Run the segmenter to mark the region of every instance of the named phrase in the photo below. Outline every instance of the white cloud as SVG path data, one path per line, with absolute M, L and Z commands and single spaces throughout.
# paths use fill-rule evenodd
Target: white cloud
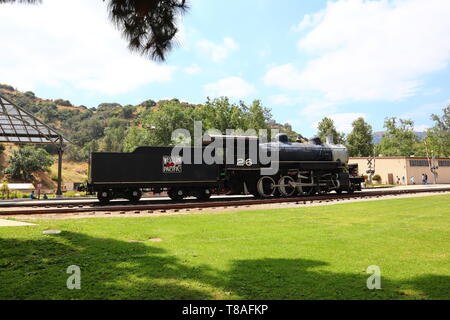
M 197 45 L 202 51 L 211 56 L 211 59 L 216 62 L 219 62 L 227 58 L 231 52 L 236 51 L 240 46 L 231 38 L 227 37 L 224 38 L 222 43 L 218 44 L 212 42 L 208 40 L 204 40 L 198 41 Z
M 296 68 L 291 64 L 282 65 L 273 67 L 272 66 L 269 70 L 265 75 L 263 79 L 267 85 L 271 85 L 278 86 L 285 89 L 290 89 L 294 90 L 299 88 L 299 85 L 302 81 L 301 76 Z
M 414 127 L 414 131 L 419 132 L 425 132 L 431 127 L 428 125 L 415 125 Z
M 331 112 L 334 112 L 336 108 L 335 104 L 330 102 L 321 101 L 319 102 L 314 102 L 309 104 L 304 108 L 300 111 L 300 115 L 308 117 L 310 117 L 325 116 Z
M 355 100 L 396 100 L 415 95 L 423 83 L 422 76 L 444 68 L 448 65 L 450 58 L 450 0 L 404 0 L 382 1 L 341 0 L 334 2 L 328 2 L 326 9 L 312 16 L 305 16 L 297 29 L 312 28 L 298 42 L 299 50 L 313 55 L 302 70 L 291 64 L 285 64 L 271 68 L 264 77 L 265 84 L 278 86 L 287 89 L 304 91 L 309 90 L 321 92 L 330 101 Z
M 9 83 L 23 90 L 32 90 L 40 86 L 48 86 L 62 88 L 76 88 L 113 95 L 128 92 L 148 83 L 169 81 L 176 67 L 165 65 L 159 65 L 143 57 L 128 51 L 126 41 L 122 39 L 119 31 L 114 28 L 108 18 L 106 4 L 100 1 L 83 0 L 73 1 L 45 0 L 42 5 L 1 5 L 0 16 L 0 36 L 2 43 L 0 50 L 0 73 L 2 82 Z
M 435 113 L 436 114 L 440 114 L 443 108 L 444 109 L 449 103 L 450 105 L 450 99 L 448 99 L 443 101 L 431 103 L 426 103 L 428 104 L 421 105 L 415 108 L 410 109 L 409 111 L 404 113 L 399 116 L 399 118 L 406 119 L 419 119 L 421 120 L 426 119 L 430 119 L 431 115 L 431 114 Z
M 269 97 L 270 100 L 272 104 L 277 105 L 293 105 L 303 101 L 303 99 L 299 97 L 296 97 L 285 94 L 276 94 L 278 95 L 273 95 Z
M 192 65 L 185 68 L 184 67 L 184 72 L 190 75 L 200 74 L 199 73 L 203 70 L 196 64 L 192 64 Z
M 204 87 L 206 94 L 211 97 L 215 97 L 226 96 L 230 98 L 245 98 L 252 94 L 256 91 L 254 85 L 250 84 L 241 78 L 237 77 L 228 77 L 213 83 L 207 84 Z
M 329 119 L 330 117 L 334 122 L 335 126 L 338 131 L 346 133 L 350 133 L 352 130 L 352 122 L 358 118 L 361 117 L 366 118 L 366 114 L 362 113 L 339 113 L 335 114 L 328 115 Z M 316 129 L 320 120 L 314 122 L 311 126 L 311 128 L 315 128 Z
M 432 88 L 430 89 L 426 89 L 423 91 L 423 95 L 426 96 L 430 96 L 439 94 L 442 90 L 441 88 Z
M 300 22 L 296 25 L 292 27 L 292 30 L 296 32 L 300 32 L 312 27 L 313 27 L 319 24 L 322 19 L 323 19 L 324 11 L 321 11 L 315 14 L 306 14 Z

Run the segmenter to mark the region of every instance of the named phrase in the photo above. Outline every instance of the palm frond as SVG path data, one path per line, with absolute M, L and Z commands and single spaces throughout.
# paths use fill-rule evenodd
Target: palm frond
M 176 25 L 177 17 L 185 13 L 189 8 L 186 0 L 108 0 L 108 7 L 110 19 L 122 33 L 122 34 L 129 44 L 129 49 L 150 57 L 154 60 L 164 61 L 167 53 L 173 48 L 175 34 L 179 31 Z
M 109 18 L 122 33 L 123 37 L 128 41 L 128 46 L 130 50 L 138 52 L 143 55 L 147 55 L 154 60 L 164 61 L 167 53 L 170 51 L 174 44 L 174 38 L 178 30 L 176 23 L 178 17 L 186 12 L 189 8 L 186 0 L 103 0 L 108 2 Z M 40 4 L 42 0 L 0 0 L 0 4 L 10 3 Z

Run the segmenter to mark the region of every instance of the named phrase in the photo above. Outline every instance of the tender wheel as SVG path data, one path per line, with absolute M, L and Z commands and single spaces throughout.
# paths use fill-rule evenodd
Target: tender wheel
M 284 176 L 280 178 L 278 183 L 279 185 L 278 189 L 281 195 L 285 197 L 289 197 L 293 195 L 295 193 L 296 189 L 295 187 L 290 184 L 295 182 L 293 178 L 289 176 Z
M 132 202 L 138 202 L 142 196 L 142 191 L 138 189 L 133 190 L 129 191 L 127 195 L 127 199 Z
M 183 200 L 184 196 L 185 196 L 185 192 L 181 189 L 173 188 L 175 189 L 170 189 L 168 192 L 169 197 L 173 200 L 175 201 L 179 201 Z
M 199 190 L 195 195 L 195 197 L 199 200 L 208 200 L 211 196 L 211 190 L 209 189 L 201 189 L 203 190 Z
M 112 198 L 112 192 L 107 190 L 102 190 L 97 193 L 97 197 L 100 203 L 103 204 L 108 204 Z
M 335 190 L 336 194 L 340 195 L 341 193 L 342 195 L 342 190 L 341 189 L 337 189 Z
M 263 176 L 258 180 L 257 185 L 257 189 L 258 195 L 265 198 L 270 197 L 273 195 L 276 189 L 275 184 L 275 182 L 273 178 L 268 176 Z
M 354 189 L 352 185 L 351 184 L 347 190 L 348 195 L 349 194 L 353 194 L 355 190 Z

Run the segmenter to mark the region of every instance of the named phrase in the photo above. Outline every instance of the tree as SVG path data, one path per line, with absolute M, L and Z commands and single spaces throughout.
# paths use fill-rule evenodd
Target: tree
M 120 127 L 113 128 L 113 127 L 106 129 L 106 133 L 100 144 L 100 146 L 99 151 L 104 152 L 122 152 L 123 148 L 126 131 L 125 127 L 120 126 Z
M 376 154 L 386 156 L 408 156 L 415 155 L 418 150 L 419 139 L 414 131 L 414 122 L 410 120 L 398 119 L 394 117 L 385 119 L 384 127 L 386 130 L 380 143 L 375 148 Z
M 286 133 L 288 136 L 290 141 L 293 142 L 297 141 L 299 139 L 304 142 L 308 141 L 309 140 L 302 135 L 293 130 L 291 124 L 287 123 L 283 124 L 278 123 L 274 120 L 270 119 L 267 123 L 270 128 L 278 130 L 282 133 Z
M 10 190 L 8 186 L 8 180 L 7 182 L 6 180 L 2 182 L 0 186 L 0 192 L 3 198 L 6 196 L 6 198 L 9 194 Z
M 227 129 L 239 129 L 246 130 L 247 128 L 244 118 L 245 114 L 242 102 L 241 105 L 231 104 L 227 97 L 222 97 L 211 100 L 208 98 L 204 106 L 199 111 L 197 119 L 203 121 L 203 125 L 204 129 L 211 129 L 213 128 L 218 130 L 222 133 L 225 133 Z
M 208 98 L 204 106 L 200 107 L 195 115 L 197 120 L 202 120 L 204 129 L 216 129 L 225 134 L 227 129 L 242 130 L 254 129 L 258 133 L 258 129 L 269 129 L 268 121 L 271 119 L 270 109 L 262 106 L 261 101 L 257 100 L 253 101 L 251 106 L 247 106 L 242 101 L 238 104 L 232 104 L 227 97 L 222 97 L 211 100 Z
M 28 146 L 26 146 L 18 150 L 14 151 L 11 157 L 9 165 L 5 171 L 6 174 L 10 174 L 13 179 L 22 179 L 30 182 L 33 178 L 33 173 L 39 171 L 43 171 L 50 167 L 53 163 L 53 160 L 49 154 L 45 150 L 40 148 L 38 149 Z
M 347 137 L 347 147 L 349 152 L 349 156 L 354 157 L 365 157 L 373 155 L 374 146 L 372 140 L 372 133 L 373 135 L 372 128 L 369 124 L 365 122 L 364 118 L 361 117 L 352 122 L 352 126 L 353 128 L 351 133 Z
M 318 131 L 317 135 L 321 140 L 324 144 L 325 143 L 327 135 L 331 135 L 335 144 L 343 144 L 345 140 L 345 136 L 343 133 L 339 133 L 336 128 L 334 124 L 334 122 L 331 118 L 325 117 L 319 122 L 318 127 Z
M 174 142 L 172 139 L 172 133 L 177 129 L 184 129 L 188 131 L 191 138 L 190 143 L 193 143 L 194 131 L 194 121 L 202 121 L 202 130 L 216 129 L 225 134 L 227 129 L 231 129 L 235 130 L 240 129 L 244 131 L 251 129 L 259 130 L 269 128 L 268 122 L 270 119 L 270 109 L 263 107 L 260 101 L 255 100 L 250 107 L 246 106 L 242 101 L 240 104 L 232 104 L 227 97 L 224 97 L 212 100 L 208 99 L 204 105 L 194 105 L 181 102 L 176 99 L 160 101 L 156 106 L 143 112 L 138 120 L 140 127 L 131 127 L 127 132 L 124 142 L 124 151 L 128 152 L 133 150 L 140 145 L 173 145 L 180 142 L 189 143 L 188 139 L 179 136 Z
M 130 50 L 138 52 L 143 55 L 147 55 L 155 60 L 165 60 L 166 54 L 170 51 L 173 46 L 174 38 L 178 31 L 176 23 L 178 17 L 188 10 L 188 6 L 185 0 L 107 0 L 109 15 L 111 20 L 122 33 L 123 37 L 128 40 L 128 46 Z M 38 4 L 42 2 L 41 0 L 0 0 L 0 4 L 5 3 L 17 3 Z
M 99 120 L 95 119 L 90 119 L 85 121 L 78 125 L 76 129 L 74 130 L 74 134 L 71 138 L 77 145 L 82 146 L 91 141 L 103 137 L 104 133 L 104 126 Z
M 138 105 L 144 106 L 146 108 L 151 108 L 155 106 L 156 104 L 156 102 L 154 100 L 150 99 L 147 100 L 142 102 Z
M 241 101 L 241 105 L 245 114 L 244 115 L 244 122 L 245 122 L 244 126 L 248 129 L 255 129 L 257 133 L 259 129 L 269 129 L 268 121 L 272 118 L 270 109 L 263 106 L 260 100 L 254 100 L 251 105 L 252 106 L 248 107 L 243 103 Z
M 445 157 L 450 157 L 450 104 L 447 107 L 443 109 L 443 114 L 440 118 L 438 115 L 432 114 L 431 119 L 436 123 L 433 127 L 428 129 L 425 139 L 425 142 L 429 152 L 436 156 Z
M 134 106 L 130 105 L 128 105 L 124 107 L 123 106 L 122 113 L 123 118 L 128 119 L 129 119 L 133 117 L 134 108 L 135 110 Z
M 144 114 L 142 121 L 142 127 L 149 132 L 145 135 L 139 133 L 139 137 L 145 137 L 145 141 L 150 145 L 173 145 L 172 134 L 176 129 L 185 129 L 189 131 L 192 138 L 194 134 L 195 107 L 192 105 L 183 105 L 178 100 L 172 99 L 174 100 L 163 101 L 159 103 L 158 107 L 155 108 Z
M 71 107 L 72 105 L 72 103 L 68 100 L 61 99 L 58 99 L 54 100 L 54 102 L 56 105 L 64 106 L 68 106 Z
M 142 146 L 151 145 L 150 131 L 140 127 L 135 126 L 131 127 L 130 127 L 126 134 L 124 141 L 123 151 L 126 152 L 131 152 L 135 150 L 137 146 Z
M 78 146 L 73 144 L 69 144 L 65 149 L 64 153 L 64 157 L 69 160 L 79 162 L 88 160 L 88 157 L 82 152 L 82 148 L 81 148 Z

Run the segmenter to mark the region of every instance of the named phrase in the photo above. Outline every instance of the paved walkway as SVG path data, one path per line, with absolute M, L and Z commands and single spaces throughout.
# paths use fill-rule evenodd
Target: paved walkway
M 0 227 L 15 226 L 32 226 L 37 224 L 28 223 L 26 222 L 16 221 L 14 220 L 0 219 Z
M 363 189 L 364 191 L 369 190 L 379 190 L 377 191 L 384 190 L 405 190 L 424 189 L 428 189 L 445 188 L 449 188 L 450 190 L 450 184 L 429 184 L 425 185 L 421 184 L 416 184 L 414 185 L 398 185 L 394 187 L 390 187 L 374 188 Z

